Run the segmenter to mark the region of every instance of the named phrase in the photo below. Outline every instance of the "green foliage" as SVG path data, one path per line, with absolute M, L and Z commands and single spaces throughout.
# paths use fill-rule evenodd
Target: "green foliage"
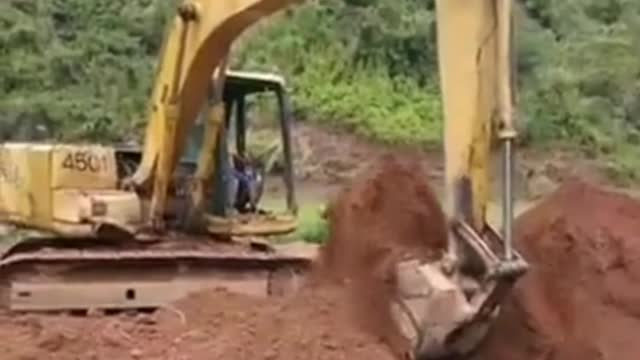
M 285 74 L 290 82 L 296 107 L 301 118 L 317 122 L 327 126 L 338 127 L 375 140 L 391 144 L 435 144 L 441 138 L 441 113 L 436 78 L 434 15 L 426 6 L 411 1 L 347 2 L 340 0 L 333 0 L 302 6 L 253 31 L 241 47 L 234 64 L 238 67 L 267 71 L 274 70 Z
M 0 123 L 7 137 L 20 124 L 37 122 L 49 128 L 52 136 L 62 139 L 96 141 L 111 141 L 120 138 L 131 131 L 142 120 L 152 77 L 153 69 L 169 4 L 165 1 L 153 0 L 123 1 L 101 0 L 92 1 L 74 0 L 10 0 L 0 3 L 0 97 Z
M 552 142 L 577 147 L 589 155 L 608 158 L 612 169 L 620 174 L 634 177 L 640 174 L 640 162 L 631 165 L 631 159 L 637 159 L 640 154 L 639 140 L 640 120 L 640 5 L 637 1 L 617 0 L 567 0 L 560 2 L 526 1 L 529 18 L 520 18 L 521 107 L 522 117 L 526 119 L 526 140 L 532 143 Z
M 292 238 L 315 244 L 322 244 L 329 238 L 329 227 L 327 221 L 322 216 L 322 211 L 317 208 L 308 207 L 303 209 L 302 208 L 298 217 L 299 221 L 298 227 L 296 232 Z
M 299 78 L 295 84 L 312 91 L 301 91 L 296 94 L 296 102 L 305 113 L 303 116 L 329 126 L 337 126 L 356 134 L 389 144 L 429 144 L 437 142 L 441 135 L 441 128 L 439 99 L 433 90 L 431 94 L 409 79 L 392 79 L 373 70 L 357 70 L 332 83 L 321 83 L 322 68 Z
M 249 31 L 236 46 L 233 66 L 251 70 L 278 71 L 289 79 L 298 118 L 348 130 L 385 143 L 426 145 L 439 143 L 442 130 L 436 54 L 434 2 L 411 0 L 324 0 L 320 2 L 311 1 L 266 20 Z M 132 133 L 144 119 L 145 106 L 164 26 L 176 2 L 155 0 L 39 0 L 7 0 L 0 3 L 0 137 L 15 136 L 15 129 L 22 126 L 27 134 L 31 122 L 46 124 L 56 138 L 93 141 L 113 141 Z M 519 0 L 518 21 L 519 118 L 525 144 L 560 144 L 580 149 L 593 156 L 603 157 L 612 163 L 613 172 L 633 177 L 640 167 L 640 100 L 640 5 L 637 0 Z

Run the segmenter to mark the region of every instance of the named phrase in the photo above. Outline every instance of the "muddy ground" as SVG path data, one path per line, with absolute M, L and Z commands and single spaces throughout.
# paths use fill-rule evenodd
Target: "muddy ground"
M 1 358 L 9 360 L 66 359 L 108 360 L 112 359 L 189 360 L 232 359 L 301 359 L 307 357 L 326 360 L 333 359 L 392 359 L 385 344 L 357 331 L 350 321 L 339 292 L 325 289 L 321 291 L 307 291 L 294 298 L 270 301 L 214 290 L 196 294 L 152 315 L 97 317 L 39 316 L 1 317 L 0 334 L 4 339 L 0 344 Z
M 352 143 L 352 153 L 333 149 L 331 140 L 344 145 L 349 143 L 333 134 L 310 130 L 309 141 L 326 147 L 316 155 L 321 168 L 345 169 L 337 172 L 345 175 L 332 180 L 310 171 L 306 178 L 319 183 L 343 184 L 352 180 L 338 195 L 328 215 L 332 218 L 331 239 L 320 255 L 311 284 L 294 297 L 265 300 L 214 290 L 195 294 L 153 314 L 90 315 L 86 317 L 0 314 L 0 359 L 55 359 L 283 359 L 394 359 L 407 352 L 407 342 L 390 323 L 387 305 L 394 286 L 391 268 L 408 253 L 426 260 L 441 255 L 446 237 L 444 218 L 436 204 L 437 178 L 441 169 L 436 156 L 403 153 L 401 157 L 378 157 L 383 151 Z M 504 308 L 488 338 L 475 355 L 474 360 L 507 360 L 636 359 L 640 349 L 636 340 L 640 327 L 640 244 L 636 239 L 640 229 L 640 202 L 627 196 L 604 191 L 600 185 L 569 179 L 560 166 L 554 165 L 555 176 L 545 174 L 553 184 L 542 202 L 521 215 L 516 224 L 516 245 L 531 264 L 531 269 L 504 303 Z M 550 194 L 559 182 L 564 185 Z M 547 169 L 549 164 L 532 166 Z

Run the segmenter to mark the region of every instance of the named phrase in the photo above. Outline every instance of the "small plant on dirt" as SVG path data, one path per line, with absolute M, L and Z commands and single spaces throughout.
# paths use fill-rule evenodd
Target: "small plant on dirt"
M 303 208 L 300 213 L 299 218 L 299 223 L 298 228 L 294 236 L 297 240 L 301 240 L 309 243 L 318 244 L 322 244 L 329 238 L 329 229 L 327 221 L 322 217 L 323 209 L 314 207 L 315 208 Z

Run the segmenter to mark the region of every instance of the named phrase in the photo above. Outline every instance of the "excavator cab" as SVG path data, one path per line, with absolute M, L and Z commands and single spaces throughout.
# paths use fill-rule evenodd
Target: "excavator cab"
M 220 129 L 214 156 L 214 173 L 208 186 L 206 211 L 209 222 L 207 232 L 220 236 L 273 235 L 284 234 L 294 231 L 296 227 L 295 217 L 297 212 L 291 142 L 292 115 L 289 98 L 283 77 L 275 74 L 251 72 L 226 71 L 223 100 L 225 107 L 225 119 L 224 128 Z M 272 184 L 284 190 L 285 207 L 266 208 L 261 202 L 266 180 L 265 167 L 274 151 L 263 154 L 252 153 L 251 133 L 254 122 L 250 115 L 251 102 L 259 97 L 270 108 L 276 108 L 276 126 L 278 133 L 275 149 L 281 156 L 280 174 L 282 185 Z M 180 216 L 189 204 L 189 185 L 197 169 L 198 159 L 204 140 L 206 111 L 202 111 L 191 130 L 173 178 L 172 204 L 168 216 L 179 222 L 185 221 Z M 120 148 L 117 153 L 123 177 L 135 170 L 141 158 L 141 150 Z M 277 179 L 268 178 L 270 182 Z
M 224 125 L 218 131 L 214 157 L 214 171 L 208 188 L 206 206 L 207 232 L 217 236 L 261 236 L 278 235 L 293 232 L 296 228 L 296 216 L 297 208 L 294 185 L 294 176 L 291 147 L 291 113 L 284 80 L 281 76 L 273 74 L 227 71 L 223 93 L 225 112 Z M 267 209 L 261 203 L 263 191 L 267 177 L 265 169 L 269 153 L 257 154 L 250 150 L 254 149 L 250 135 L 257 120 L 250 117 L 250 102 L 258 99 L 269 105 L 275 105 L 278 136 L 276 149 L 282 149 L 282 181 L 286 203 L 284 209 Z M 206 126 L 203 114 L 194 126 L 187 142 L 187 148 L 180 162 L 180 167 L 190 169 L 189 174 L 194 174 L 197 168 L 199 153 L 203 145 Z
M 266 179 L 264 172 L 272 152 L 257 154 L 252 151 L 251 134 L 252 126 L 257 119 L 252 119 L 250 115 L 250 102 L 258 97 L 270 105 L 275 105 L 278 136 L 276 150 L 282 149 L 281 175 L 286 199 L 285 213 L 295 215 L 297 208 L 294 185 L 294 174 L 291 149 L 291 127 L 292 119 L 289 100 L 283 77 L 273 74 L 227 71 L 223 98 L 225 103 L 225 129 L 221 131 L 215 156 L 216 166 L 220 171 L 215 171 L 210 187 L 213 191 L 209 199 L 208 212 L 214 216 L 225 217 L 240 214 L 265 215 L 274 212 L 263 208 L 260 203 Z M 204 126 L 203 122 L 197 122 L 192 131 L 188 144 L 188 148 L 180 164 L 196 170 L 198 152 L 202 145 Z

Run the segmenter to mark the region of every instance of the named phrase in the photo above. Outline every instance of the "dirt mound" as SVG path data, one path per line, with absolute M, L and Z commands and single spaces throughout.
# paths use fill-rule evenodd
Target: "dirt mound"
M 408 351 L 409 343 L 393 325 L 389 304 L 395 291 L 394 271 L 396 262 L 408 257 L 426 260 L 441 256 L 446 249 L 447 233 L 445 216 L 436 197 L 427 182 L 428 170 L 423 158 L 416 154 L 385 154 L 346 188 L 329 208 L 330 240 L 321 250 L 318 267 L 315 275 L 325 281 L 332 281 L 346 284 L 347 294 L 345 300 L 351 304 L 351 312 L 362 329 L 388 343 L 396 355 L 401 356 Z
M 447 232 L 446 219 L 437 198 L 426 180 L 428 172 L 424 159 L 411 153 L 401 155 L 386 154 L 342 191 L 334 202 L 329 205 L 328 218 L 330 226 L 330 239 L 321 250 L 322 271 L 318 270 L 322 275 L 337 278 L 360 278 L 364 275 L 370 275 L 373 268 L 385 259 L 397 259 L 407 256 L 429 259 L 441 256 L 447 245 Z
M 636 359 L 640 350 L 640 344 L 637 340 L 640 330 L 640 202 L 623 195 L 606 192 L 594 186 L 579 181 L 571 181 L 556 191 L 539 205 L 519 217 L 515 230 L 517 246 L 531 265 L 531 269 L 517 284 L 486 344 L 478 356 L 479 359 L 546 360 Z

